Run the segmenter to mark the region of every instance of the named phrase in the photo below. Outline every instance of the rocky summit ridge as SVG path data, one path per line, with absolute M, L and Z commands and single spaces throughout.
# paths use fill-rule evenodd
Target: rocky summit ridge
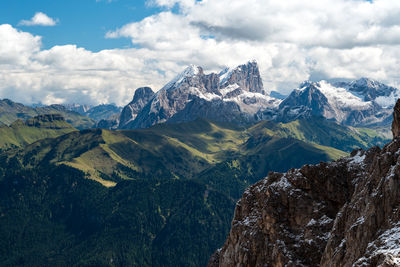
M 208 266 L 400 266 L 400 107 L 400 99 L 395 105 L 392 128 L 394 139 L 382 148 L 374 147 L 366 151 L 360 150 L 353 151 L 350 156 L 333 162 L 314 165 L 306 165 L 299 169 L 292 169 L 286 173 L 271 173 L 264 179 L 249 187 L 237 203 L 231 229 L 224 246 L 215 252 Z
M 142 128 L 146 128 L 158 123 L 169 122 L 181 122 L 190 121 L 200 118 L 205 118 L 220 121 L 242 123 L 251 122 L 255 121 L 254 115 L 258 112 L 279 105 L 280 100 L 271 97 L 265 92 L 257 63 L 254 60 L 234 68 L 225 70 L 219 73 L 214 73 L 206 74 L 200 66 L 191 65 L 169 82 L 163 88 L 153 95 L 151 99 L 144 99 L 148 103 L 136 114 L 132 111 L 132 115 L 126 114 L 121 115 L 120 122 L 124 121 L 123 117 L 129 117 L 131 121 L 119 127 L 124 129 Z

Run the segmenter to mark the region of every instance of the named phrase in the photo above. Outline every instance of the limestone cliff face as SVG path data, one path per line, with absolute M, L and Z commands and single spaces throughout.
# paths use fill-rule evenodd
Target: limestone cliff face
M 136 89 L 134 96 L 132 100 L 129 104 L 124 107 L 119 117 L 118 124 L 119 122 L 119 128 L 125 128 L 127 124 L 135 119 L 137 115 L 143 108 L 151 99 L 154 95 L 154 93 L 151 88 L 147 87 L 143 87 Z M 102 122 L 103 124 L 107 124 L 108 123 Z M 112 121 L 111 124 L 113 123 Z M 110 125 L 105 125 L 108 126 Z
M 400 266 L 400 157 L 399 116 L 395 107 L 393 126 L 394 140 L 381 149 L 375 146 L 367 151 L 356 150 L 350 156 L 331 163 L 321 163 L 313 166 L 307 165 L 299 169 L 293 169 L 284 174 L 271 173 L 264 179 L 247 189 L 237 204 L 231 230 L 224 246 L 211 257 L 209 266 Z M 399 100 L 396 107 L 400 106 Z
M 240 88 L 246 91 L 264 94 L 263 84 L 257 63 L 255 61 L 251 61 L 246 64 L 241 65 L 231 71 L 230 75 L 228 76 L 226 80 L 221 81 L 222 83 L 222 87 L 226 87 L 230 85 L 238 84 Z

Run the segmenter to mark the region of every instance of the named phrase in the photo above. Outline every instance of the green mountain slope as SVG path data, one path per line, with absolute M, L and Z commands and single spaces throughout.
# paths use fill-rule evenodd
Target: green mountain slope
M 64 118 L 58 115 L 41 115 L 33 118 L 29 119 L 25 122 L 18 120 L 13 123 L 9 126 L 5 125 L 0 125 L 0 149 L 6 149 L 14 147 L 22 147 L 26 145 L 45 138 L 52 138 L 57 137 L 77 130 L 64 120 Z
M 388 137 L 376 130 L 350 127 L 343 126 L 319 117 L 312 117 L 314 118 L 301 119 L 287 123 L 276 123 L 268 121 L 264 121 L 257 124 L 249 129 L 252 133 L 252 135 L 270 135 L 293 138 L 310 143 L 332 147 L 343 151 L 350 152 L 355 149 L 360 148 L 366 149 L 374 145 L 383 145 L 388 141 Z
M 204 185 L 192 181 L 174 180 L 142 180 L 122 182 L 112 189 L 108 189 L 93 181 L 85 179 L 81 172 L 66 166 L 48 166 L 37 169 L 25 170 L 16 164 L 12 168 L 0 169 L 0 192 L 2 196 L 0 200 L 0 266 L 205 266 L 214 249 L 222 244 L 228 231 L 233 212 L 234 202 L 222 194 L 209 189 Z
M 284 126 L 274 124 L 268 128 L 264 123 L 248 129 L 237 128 L 231 125 L 218 124 L 203 120 L 198 120 L 193 122 L 178 124 L 163 124 L 148 129 L 115 131 L 95 129 L 72 133 L 53 139 L 48 139 L 34 143 L 21 150 L 9 152 L 11 157 L 15 153 L 24 165 L 30 167 L 36 167 L 44 163 L 65 164 L 85 172 L 88 177 L 98 181 L 107 186 L 113 186 L 119 181 L 126 179 L 135 179 L 136 176 L 182 178 L 191 178 L 217 164 L 234 160 L 250 173 L 251 180 L 263 178 L 269 171 L 284 171 L 291 167 L 298 167 L 307 163 L 316 163 L 322 160 L 332 160 L 347 154 L 343 151 L 330 147 L 295 139 L 286 134 Z M 273 127 L 280 127 L 279 131 Z M 354 140 L 353 145 L 358 145 Z
M 80 115 L 79 113 L 67 110 L 64 106 L 60 105 L 51 105 L 49 106 L 32 108 L 19 103 L 16 103 L 8 99 L 0 100 L 0 122 L 7 125 L 10 125 L 17 120 L 20 119 L 24 121 L 30 118 L 34 117 L 38 115 L 51 114 L 61 114 L 65 119 L 69 123 L 74 127 L 78 129 L 82 129 L 91 128 L 95 125 L 95 121 L 85 116 Z

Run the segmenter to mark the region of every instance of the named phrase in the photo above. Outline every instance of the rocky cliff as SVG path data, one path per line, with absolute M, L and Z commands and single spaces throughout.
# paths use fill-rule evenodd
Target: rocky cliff
M 251 61 L 246 64 L 241 65 L 231 70 L 227 69 L 220 74 L 222 78 L 220 82 L 222 87 L 226 87 L 232 85 L 238 84 L 240 88 L 244 89 L 246 91 L 257 93 L 265 94 L 261 77 L 259 70 L 258 65 L 255 61 Z
M 154 93 L 152 89 L 148 87 L 142 87 L 137 89 L 136 90 L 134 96 L 131 102 L 126 106 L 125 106 L 121 112 L 119 119 L 119 127 L 121 128 L 125 128 L 127 124 L 135 119 L 137 115 L 151 99 L 154 95 Z
M 400 154 L 399 109 L 395 107 L 393 126 L 394 140 L 382 148 L 374 147 L 367 151 L 359 150 L 353 151 L 350 156 L 334 162 L 305 166 L 299 169 L 293 169 L 286 173 L 271 173 L 264 179 L 247 189 L 237 204 L 229 235 L 223 247 L 214 253 L 208 266 L 400 266 Z M 399 100 L 395 106 L 400 107 Z

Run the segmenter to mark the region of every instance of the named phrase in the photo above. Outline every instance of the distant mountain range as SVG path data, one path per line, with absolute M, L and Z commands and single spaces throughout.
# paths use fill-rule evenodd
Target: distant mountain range
M 219 122 L 229 122 L 241 125 L 249 125 L 264 120 L 271 120 L 277 122 L 288 122 L 307 117 L 320 117 L 337 122 L 341 125 L 373 128 L 390 125 L 392 120 L 391 114 L 395 101 L 400 95 L 399 89 L 366 78 L 345 82 L 329 82 L 325 81 L 315 82 L 308 81 L 304 82 L 287 96 L 282 95 L 275 91 L 268 94 L 264 88 L 259 69 L 255 60 L 234 68 L 226 69 L 218 73 L 206 74 L 201 67 L 191 65 L 155 93 L 150 87 L 143 87 L 136 89 L 132 101 L 123 108 L 112 104 L 105 104 L 97 106 L 74 104 L 30 107 L 15 103 L 8 99 L 0 100 L 0 123 L 9 125 L 17 119 L 27 119 L 40 114 L 57 113 L 63 115 L 68 123 L 79 129 L 91 128 L 120 129 L 129 129 L 146 128 L 159 123 L 175 123 L 192 121 L 198 118 L 208 119 Z
M 96 121 L 96 122 L 100 122 L 102 120 L 107 120 L 118 119 L 122 110 L 122 107 L 119 107 L 114 104 L 103 104 L 95 106 L 91 106 L 78 104 L 69 104 L 65 105 L 66 109 L 76 112 L 84 116 L 86 116 Z
M 287 97 L 273 91 L 269 96 L 264 89 L 257 63 L 253 61 L 231 69 L 226 69 L 219 73 L 204 74 L 203 68 L 191 65 L 156 93 L 149 88 L 139 88 L 132 101 L 124 109 L 119 122 L 119 128 L 124 129 L 146 128 L 159 123 L 174 123 L 194 120 L 198 118 L 205 118 L 223 122 L 233 122 L 237 124 L 244 125 L 262 120 L 271 120 L 279 122 L 287 122 L 311 116 L 319 116 L 349 126 L 373 127 L 391 124 L 391 114 L 395 101 L 400 95 L 400 91 L 396 88 L 365 78 L 349 82 L 341 82 L 329 83 L 325 81 L 315 82 L 305 81 Z
M 25 121 L 29 119 L 39 115 L 50 114 L 57 114 L 62 115 L 63 118 L 74 127 L 78 129 L 85 129 L 95 127 L 96 121 L 88 117 L 75 112 L 68 109 L 62 105 L 54 105 L 38 107 L 31 107 L 18 103 L 16 103 L 8 99 L 0 100 L 0 122 L 6 125 L 10 125 L 16 121 L 19 120 Z

